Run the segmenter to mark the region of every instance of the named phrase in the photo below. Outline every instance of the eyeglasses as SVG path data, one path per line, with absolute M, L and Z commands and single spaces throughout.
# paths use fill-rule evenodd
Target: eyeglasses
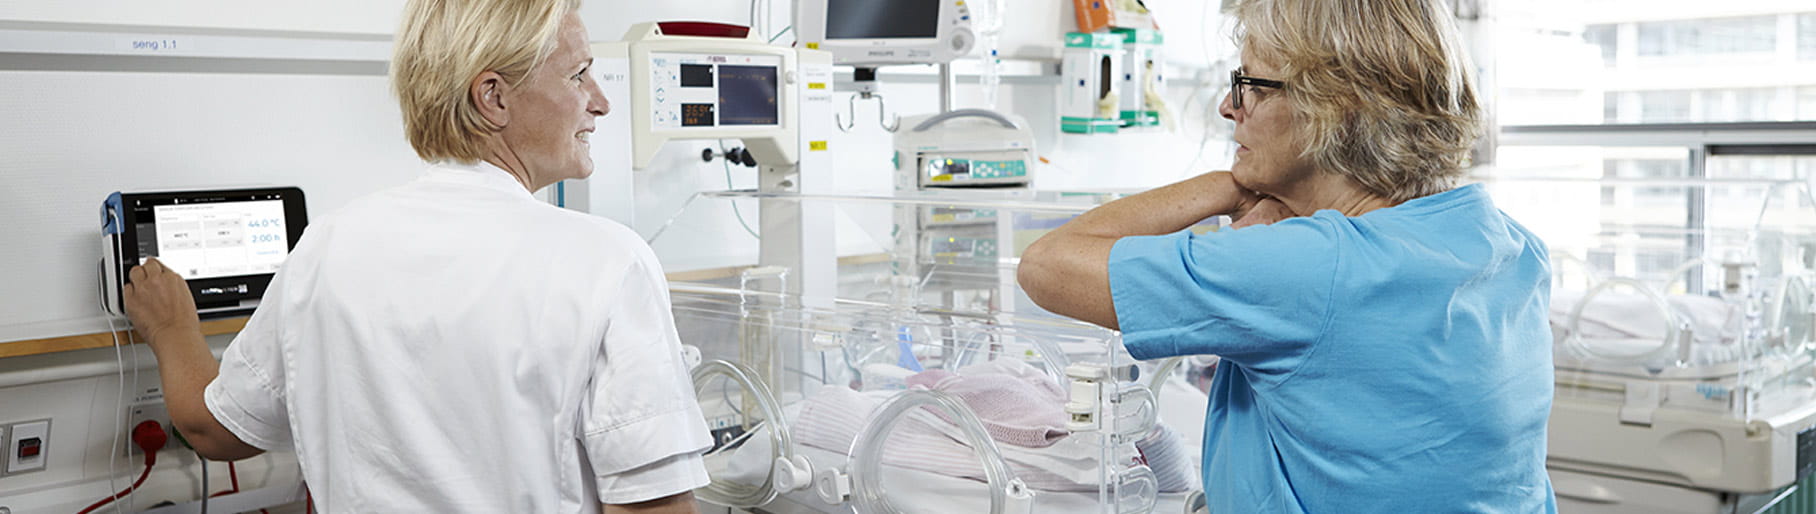
M 1243 75 L 1243 69 L 1239 68 L 1231 71 L 1231 93 L 1232 109 L 1239 110 L 1243 108 L 1243 85 L 1280 89 L 1285 86 L 1285 82 Z

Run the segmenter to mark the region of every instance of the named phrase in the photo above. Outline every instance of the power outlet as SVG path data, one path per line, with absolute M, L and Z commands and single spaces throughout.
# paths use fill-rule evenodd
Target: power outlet
M 51 419 L 38 420 L 11 424 L 7 428 L 8 435 L 4 453 L 5 468 L 4 473 L 10 475 L 44 470 L 48 459 L 47 455 L 51 449 L 50 432 Z
M 122 427 L 124 440 L 125 451 L 124 456 L 135 456 L 141 453 L 137 445 L 132 443 L 131 436 L 133 428 L 145 421 L 156 421 L 167 433 L 174 434 L 165 403 L 159 402 L 155 403 L 144 403 L 128 406 L 126 414 L 127 423 Z M 174 436 L 171 442 L 175 443 Z

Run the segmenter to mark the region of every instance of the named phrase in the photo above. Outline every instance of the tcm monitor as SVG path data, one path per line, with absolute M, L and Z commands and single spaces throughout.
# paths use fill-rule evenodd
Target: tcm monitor
M 130 193 L 112 193 L 103 204 L 103 277 L 106 305 L 114 314 L 125 314 L 121 290 L 131 280 L 127 271 L 153 257 L 184 278 L 202 317 L 220 317 L 248 314 L 256 307 L 266 288 L 308 224 L 303 194 L 297 187 Z

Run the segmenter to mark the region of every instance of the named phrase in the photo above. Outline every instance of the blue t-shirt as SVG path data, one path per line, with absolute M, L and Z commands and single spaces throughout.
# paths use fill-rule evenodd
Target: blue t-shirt
M 1554 495 L 1545 469 L 1546 427 L 1553 395 L 1547 249 L 1540 240 L 1497 209 L 1477 184 L 1349 218 L 1333 210 L 1234 231 L 1123 238 L 1114 245 L 1109 265 L 1112 293 L 1125 344 L 1141 360 L 1193 354 L 1220 354 L 1205 425 L 1203 479 L 1211 512 L 1409 513 L 1414 512 L 1556 512 Z

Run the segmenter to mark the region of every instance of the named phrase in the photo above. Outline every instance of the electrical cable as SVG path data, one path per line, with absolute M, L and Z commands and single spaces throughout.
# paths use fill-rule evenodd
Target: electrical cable
M 761 239 L 760 235 L 754 230 L 750 226 L 741 213 L 734 199 L 731 204 L 733 212 L 743 229 L 753 238 Z M 731 171 L 729 167 L 729 159 L 721 159 L 722 165 L 725 175 L 727 189 L 735 189 L 732 180 Z M 722 153 L 730 153 L 722 139 L 718 141 Z
M 201 486 L 202 496 L 200 502 L 200 514 L 207 514 L 209 499 L 212 495 L 208 494 L 209 481 L 208 474 L 208 462 L 197 451 L 195 453 L 201 468 Z
M 793 30 L 793 25 L 789 25 L 768 39 L 768 43 L 772 44 L 783 35 L 787 34 Z
M 123 355 L 120 349 L 119 332 L 114 323 L 114 316 L 108 312 L 106 290 L 109 285 L 105 279 L 105 259 L 97 265 L 97 280 L 100 286 L 98 299 L 101 309 L 101 315 L 108 325 L 116 360 L 117 381 L 116 404 L 112 426 L 115 434 L 110 440 L 109 463 L 107 470 L 110 490 L 118 487 L 117 480 L 118 475 L 117 458 L 122 449 L 121 440 L 124 435 L 122 414 L 125 404 L 125 380 Z M 124 282 L 124 265 L 120 261 L 120 251 L 115 247 L 115 260 L 118 276 Z M 123 514 L 123 508 L 116 507 L 116 514 Z M 128 321 L 126 330 L 132 330 Z
M 749 29 L 757 32 L 760 34 L 762 33 L 758 16 L 760 0 L 751 0 L 749 7 Z
M 115 427 L 114 435 L 110 440 L 108 475 L 110 490 L 117 488 L 117 456 L 120 452 L 120 443 L 122 432 L 116 429 L 123 423 L 122 415 L 124 392 L 124 365 L 120 350 L 118 332 L 115 326 L 113 316 L 107 313 L 105 304 L 106 298 L 105 289 L 107 285 L 105 280 L 104 269 L 105 264 L 104 260 L 98 266 L 97 280 L 101 283 L 102 290 L 99 301 L 102 308 L 102 317 L 107 322 L 115 353 L 118 384 L 116 396 L 116 409 L 114 409 L 114 420 L 110 426 Z
M 132 331 L 129 327 L 127 345 L 133 358 L 131 381 L 133 386 L 132 390 L 135 394 L 131 397 L 124 397 L 120 398 L 120 402 L 124 403 L 133 398 L 136 398 L 143 389 L 141 385 L 140 374 L 141 363 L 140 354 L 140 345 L 136 338 L 136 331 Z M 116 411 L 124 410 L 124 405 L 116 407 Z M 120 507 L 116 507 L 116 513 L 120 512 Z M 133 436 L 137 436 L 135 427 Z M 124 428 L 117 424 L 116 427 Z
M 168 441 L 168 436 L 158 422 L 147 420 L 134 427 L 132 432 L 134 443 L 139 446 L 145 456 L 145 466 L 143 471 L 131 486 L 93 504 L 82 510 L 77 514 L 88 514 L 110 503 L 114 503 L 116 511 L 124 509 L 123 502 L 115 502 L 129 495 L 141 486 L 149 476 L 156 462 L 157 452 L 162 449 Z
M 237 474 L 236 461 L 228 461 L 226 462 L 229 473 L 230 481 L 230 489 L 205 495 L 202 501 L 205 514 L 208 498 L 223 496 L 242 492 L 241 486 Z M 198 452 L 198 459 L 202 459 L 203 468 L 205 477 L 207 461 L 201 457 Z M 268 510 L 262 508 L 258 511 L 264 514 L 269 514 Z M 204 492 L 206 492 L 206 479 L 204 477 Z

